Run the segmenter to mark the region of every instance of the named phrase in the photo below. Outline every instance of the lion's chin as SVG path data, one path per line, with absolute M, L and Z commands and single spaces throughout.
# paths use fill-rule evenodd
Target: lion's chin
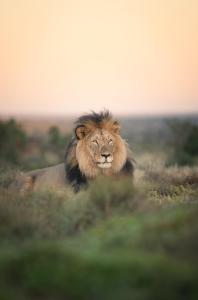
M 98 167 L 101 168 L 105 168 L 106 169 L 111 167 L 111 163 L 107 162 L 103 163 L 97 163 Z

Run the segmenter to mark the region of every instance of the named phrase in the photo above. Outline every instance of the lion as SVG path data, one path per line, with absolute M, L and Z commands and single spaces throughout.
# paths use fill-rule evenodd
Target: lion
M 120 124 L 112 116 L 109 111 L 103 111 L 99 113 L 93 112 L 79 117 L 75 123 L 73 138 L 71 140 L 66 149 L 65 158 L 64 162 L 55 166 L 32 171 L 28 172 L 23 175 L 22 183 L 22 191 L 37 190 L 44 187 L 61 187 L 70 186 L 76 192 L 88 185 L 90 181 L 101 175 L 114 177 L 116 178 L 126 176 L 133 177 L 134 167 L 133 161 L 127 142 L 120 136 Z

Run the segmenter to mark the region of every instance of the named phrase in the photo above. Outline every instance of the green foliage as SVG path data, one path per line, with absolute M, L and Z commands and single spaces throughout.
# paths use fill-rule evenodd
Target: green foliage
M 17 125 L 16 120 L 10 119 L 12 120 L 4 121 L 6 122 L 0 121 L 0 158 L 1 162 L 5 162 L 13 164 L 18 164 L 21 160 L 21 155 L 23 151 L 25 148 L 27 141 L 27 137 L 25 133 L 18 123 Z
M 168 122 L 167 122 L 172 134 L 171 143 L 172 149 L 173 147 L 173 152 L 168 164 L 177 164 L 182 166 L 187 165 L 192 165 L 196 163 L 198 159 L 198 125 L 190 123 L 189 121 L 184 121 L 172 120 Z
M 68 137 L 62 134 L 61 133 L 58 127 L 54 126 L 53 126 L 49 129 L 48 134 L 49 145 L 55 150 L 55 149 L 59 151 L 65 149 L 66 142 L 68 138 Z
M 0 232 L 0 238 L 11 238 L 15 239 L 17 234 L 17 239 L 24 238 L 28 239 L 35 238 L 53 238 L 62 237 L 66 235 L 73 235 L 86 229 L 96 224 L 98 220 L 109 218 L 113 214 L 120 212 L 126 213 L 137 209 L 141 203 L 140 198 L 131 185 L 131 182 L 125 180 L 120 182 L 107 181 L 102 178 L 93 183 L 88 191 L 83 191 L 71 197 L 71 194 L 66 191 L 61 192 L 44 190 L 38 193 L 31 193 L 23 197 L 16 195 L 12 192 L 2 189 L 0 196 L 0 219 L 4 220 L 1 225 Z M 103 191 L 101 196 L 101 187 Z
M 190 129 L 189 135 L 188 136 L 185 142 L 184 147 L 184 151 L 193 157 L 197 157 L 198 155 L 198 126 L 194 125 L 192 125 Z
M 13 176 L 10 170 L 1 175 L 0 206 L 0 299 L 5 300 L 58 299 L 74 299 L 111 300 L 133 299 L 138 300 L 155 299 L 164 300 L 197 299 L 198 293 L 198 283 L 197 260 L 198 244 L 197 240 L 198 230 L 198 202 L 197 198 L 198 188 L 198 181 L 196 169 L 171 168 L 162 170 L 150 169 L 134 187 L 129 180 L 117 181 L 106 178 L 99 178 L 91 184 L 89 188 L 73 195 L 69 190 L 45 190 L 28 194 L 24 196 L 17 195 L 6 188 Z

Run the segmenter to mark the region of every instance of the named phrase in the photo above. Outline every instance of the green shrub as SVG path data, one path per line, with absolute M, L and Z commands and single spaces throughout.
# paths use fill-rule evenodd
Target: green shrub
M 5 163 L 18 164 L 21 160 L 22 153 L 27 143 L 27 137 L 25 133 L 18 123 L 17 125 L 16 120 L 12 119 L 11 120 L 5 121 L 0 121 L 0 159 L 1 163 Z
M 197 239 L 198 231 L 198 201 L 197 197 L 198 185 L 196 169 L 186 168 L 168 168 L 161 170 L 148 170 L 135 187 L 130 180 L 112 180 L 108 178 L 99 178 L 91 183 L 89 188 L 75 194 L 66 189 L 58 190 L 45 190 L 38 192 L 33 192 L 23 196 L 7 189 L 13 175 L 11 169 L 6 172 L 2 170 L 0 185 L 0 300 L 27 300 L 40 299 L 61 300 L 65 299 L 82 300 L 120 300 L 124 299 L 145 300 L 155 299 L 164 300 L 168 299 L 177 300 L 185 299 L 194 300 L 198 298 L 198 282 L 197 259 L 198 245 Z
M 172 147 L 172 154 L 170 158 L 169 159 L 168 164 L 176 164 L 181 166 L 188 165 L 192 165 L 198 162 L 198 125 L 185 121 L 172 120 L 172 121 L 167 122 L 169 128 L 171 132 L 172 136 L 170 143 Z

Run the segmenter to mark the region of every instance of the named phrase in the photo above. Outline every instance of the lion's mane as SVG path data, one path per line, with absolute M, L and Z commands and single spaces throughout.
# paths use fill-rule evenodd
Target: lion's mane
M 116 153 L 114 153 L 114 167 L 111 171 L 110 175 L 117 176 L 132 176 L 134 167 L 133 166 L 132 159 L 127 144 L 121 137 L 119 133 L 119 123 L 113 119 L 111 114 L 107 111 L 103 111 L 105 112 L 87 114 L 82 116 L 77 120 L 75 124 L 74 135 L 71 141 L 67 147 L 65 157 L 65 165 L 66 179 L 69 184 L 73 186 L 74 190 L 77 191 L 83 186 L 87 184 L 89 180 L 90 180 L 96 177 L 98 173 L 98 169 L 96 165 L 92 164 L 86 149 L 85 143 L 81 144 L 80 152 L 80 156 L 77 158 L 76 152 L 78 144 L 78 138 L 76 134 L 76 130 L 80 127 L 87 126 L 93 130 L 96 128 L 105 129 L 110 132 L 112 132 L 112 130 L 116 131 L 115 139 L 116 145 Z

